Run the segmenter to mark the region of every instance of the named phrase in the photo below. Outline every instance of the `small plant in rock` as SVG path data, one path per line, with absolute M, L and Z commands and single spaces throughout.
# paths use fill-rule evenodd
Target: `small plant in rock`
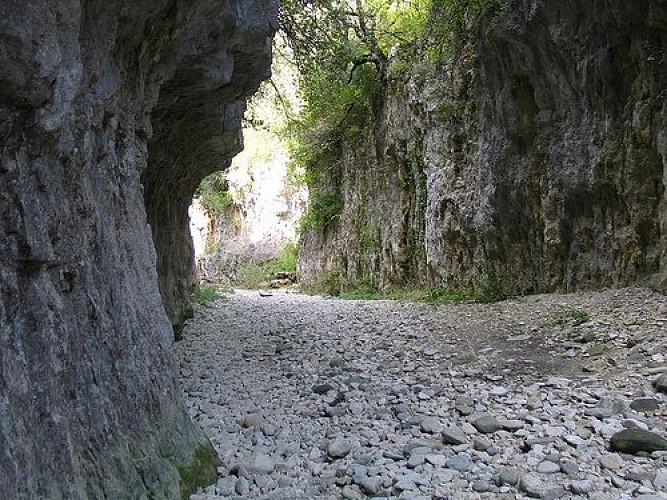
M 551 322 L 551 325 L 556 326 L 578 326 L 589 321 L 590 319 L 590 315 L 586 310 L 574 308 L 570 308 L 563 312 L 554 315 Z
M 450 359 L 452 365 L 465 365 L 469 364 L 474 363 L 477 359 L 474 353 L 462 353 Z
M 445 288 L 439 288 L 434 288 L 429 291 L 424 298 L 424 301 L 431 304 L 456 303 L 463 302 L 471 299 L 471 295 L 468 291 Z
M 508 287 L 505 282 L 504 282 L 493 273 L 491 273 L 476 284 L 474 292 L 474 300 L 485 303 L 496 302 L 507 299 L 509 295 Z
M 384 294 L 378 290 L 374 283 L 372 278 L 368 277 L 366 278 L 361 278 L 355 281 L 346 283 L 343 290 L 341 290 L 340 297 L 345 299 L 360 300 L 372 300 L 385 298 Z
M 216 285 L 211 284 L 207 283 L 200 283 L 195 289 L 192 294 L 191 298 L 193 302 L 200 305 L 204 305 L 208 303 L 218 299 L 222 297 L 222 293 L 220 288 Z
M 321 292 L 335 297 L 340 296 L 343 285 L 343 278 L 339 271 L 323 271 L 318 274 L 316 289 Z

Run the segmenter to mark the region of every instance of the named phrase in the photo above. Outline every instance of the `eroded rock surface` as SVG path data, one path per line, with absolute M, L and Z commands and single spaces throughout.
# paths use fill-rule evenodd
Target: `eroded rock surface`
M 665 292 L 667 285 L 667 152 L 665 88 L 667 84 L 667 6 L 659 0 L 552 3 L 541 1 L 512 1 L 506 16 L 496 23 L 488 19 L 450 63 L 391 81 L 370 133 L 341 148 L 341 167 L 320 186 L 323 192 L 336 194 L 344 208 L 326 229 L 306 234 L 300 265 L 304 281 L 313 281 L 320 270 L 339 271 L 345 277 L 376 282 L 383 286 L 408 282 L 469 286 L 492 277 L 516 292 L 586 289 L 647 282 Z
M 174 498 L 214 475 L 217 460 L 206 437 L 189 420 L 173 378 L 171 350 L 172 331 L 159 294 L 155 252 L 147 217 L 153 227 L 165 303 L 172 314 L 190 276 L 185 199 L 189 199 L 199 179 L 240 149 L 239 121 L 244 99 L 268 73 L 275 6 L 271 1 L 235 0 L 168 1 L 66 0 L 56 2 L 1 0 L 0 7 L 0 497 L 9 498 Z

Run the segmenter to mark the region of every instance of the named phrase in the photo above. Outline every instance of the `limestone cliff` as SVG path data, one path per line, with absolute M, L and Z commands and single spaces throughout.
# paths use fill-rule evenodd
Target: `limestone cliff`
M 658 0 L 626 2 L 620 0 L 548 2 L 541 0 L 516 0 L 498 22 L 485 22 L 460 52 L 436 70 L 418 70 L 389 84 L 371 132 L 354 145 L 345 145 L 338 184 L 329 182 L 323 189 L 339 193 L 345 205 L 339 217 L 325 229 L 305 234 L 300 266 L 303 280 L 313 280 L 318 270 L 337 269 L 350 279 L 369 278 L 383 286 L 407 281 L 465 287 L 493 276 L 515 292 L 577 289 L 642 283 L 667 291 L 667 100 L 667 4 Z
M 187 203 L 201 177 L 224 164 L 240 148 L 239 121 L 245 99 L 268 73 L 276 5 L 270 0 L 137 0 L 64 0 L 55 2 L 0 0 L 0 497 L 9 498 L 174 498 L 215 476 L 216 459 L 208 440 L 188 419 L 175 384 L 170 349 L 172 333 L 158 288 L 157 260 L 166 308 L 175 313 L 192 270 L 186 216 Z

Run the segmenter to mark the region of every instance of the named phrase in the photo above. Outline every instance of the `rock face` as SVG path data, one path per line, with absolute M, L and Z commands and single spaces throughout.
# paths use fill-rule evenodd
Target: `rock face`
M 158 288 L 157 260 L 165 303 L 171 314 L 177 314 L 180 295 L 173 290 L 187 282 L 191 270 L 186 215 L 187 203 L 199 179 L 213 169 L 221 167 L 240 148 L 239 121 L 244 99 L 268 73 L 275 6 L 270 0 L 176 1 L 65 0 L 56 2 L 0 0 L 0 312 L 0 492 L 7 498 L 174 498 L 215 477 L 217 459 L 206 437 L 189 420 L 174 380 L 170 349 L 172 334 Z
M 298 222 L 307 203 L 307 192 L 306 188 L 293 186 L 288 183 L 289 161 L 285 144 L 272 132 L 248 128 L 243 131 L 249 146 L 235 158 L 225 175 L 231 201 L 228 206 L 211 216 L 210 223 L 211 232 L 208 236 L 208 248 L 196 255 L 200 279 L 227 285 L 237 283 L 238 269 L 247 264 L 260 264 L 277 258 L 286 245 L 294 245 L 298 239 L 297 232 Z
M 515 292 L 575 289 L 645 283 L 667 291 L 667 197 L 664 178 L 667 171 L 667 106 L 663 89 L 667 84 L 667 6 L 658 0 L 594 2 L 574 1 L 560 4 L 539 0 L 512 2 L 505 17 L 481 30 L 453 61 L 433 73 L 415 75 L 390 85 L 371 135 L 346 150 L 337 186 L 344 204 L 343 213 L 325 230 L 306 235 L 301 261 L 302 281 L 312 279 L 320 269 L 338 269 L 349 278 L 370 277 L 381 285 L 410 281 L 465 286 L 493 277 Z

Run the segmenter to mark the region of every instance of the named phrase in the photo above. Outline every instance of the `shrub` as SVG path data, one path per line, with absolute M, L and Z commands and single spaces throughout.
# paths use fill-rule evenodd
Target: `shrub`
M 320 194 L 316 192 L 311 195 L 310 203 L 307 212 L 302 218 L 300 224 L 301 230 L 322 230 L 328 227 L 335 218 L 339 216 L 343 209 L 343 203 L 339 196 L 331 194 Z
M 279 272 L 283 272 L 296 273 L 298 254 L 298 246 L 292 242 L 288 242 L 282 248 L 276 258 L 262 263 L 251 263 L 242 265 L 238 269 L 236 277 L 236 283 L 244 288 L 255 289 L 267 286 L 274 275 Z
M 210 302 L 218 299 L 222 297 L 221 291 L 219 287 L 215 285 L 206 283 L 198 284 L 193 292 L 191 298 L 194 303 L 202 305 L 206 304 Z
M 563 326 L 568 325 L 577 326 L 587 322 L 590 320 L 590 314 L 586 311 L 581 309 L 571 308 L 562 313 L 556 314 L 553 318 L 551 322 L 552 326 Z
M 488 303 L 489 302 L 495 302 L 507 299 L 509 295 L 509 291 L 507 285 L 492 272 L 476 284 L 474 291 L 474 298 L 476 301 Z

